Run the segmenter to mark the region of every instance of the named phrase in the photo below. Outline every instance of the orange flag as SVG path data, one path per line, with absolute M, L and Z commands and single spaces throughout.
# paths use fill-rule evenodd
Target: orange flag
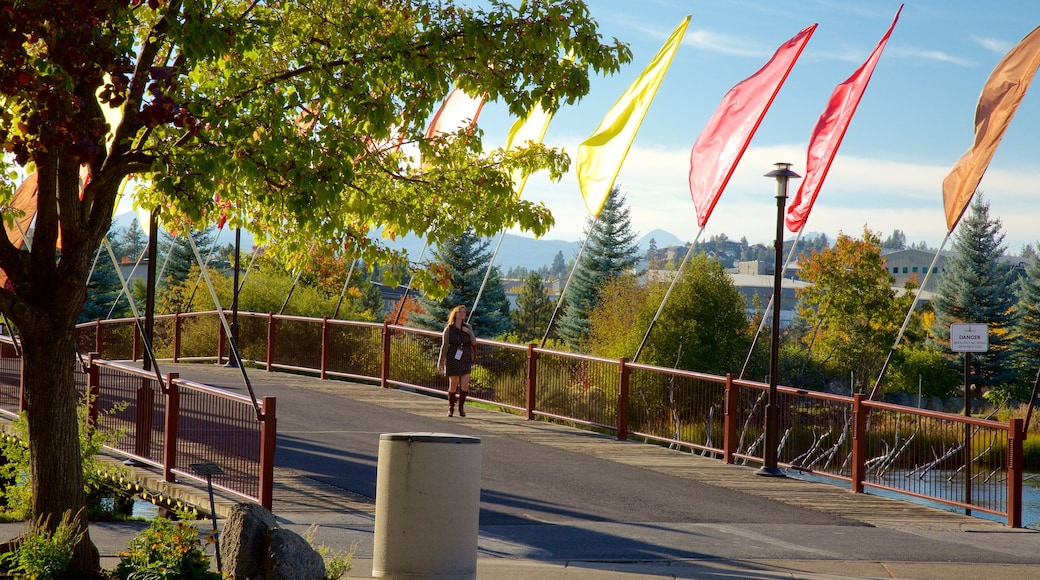
M 975 121 L 975 139 L 973 145 L 955 164 L 943 182 L 943 200 L 948 230 L 952 232 L 966 209 L 987 168 L 998 145 L 1040 65 L 1040 27 L 1037 27 L 1005 55 L 994 69 L 982 90 L 976 110 Z

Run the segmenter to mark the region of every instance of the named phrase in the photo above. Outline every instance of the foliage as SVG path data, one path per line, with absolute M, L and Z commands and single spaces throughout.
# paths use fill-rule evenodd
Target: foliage
M 1040 255 L 1031 250 L 1030 260 L 1020 281 L 1016 310 L 1016 323 L 1013 330 L 1015 361 L 1019 374 L 1019 381 L 1024 385 L 1031 385 L 1036 378 L 1038 371 L 1037 366 L 1040 359 Z
M 989 325 L 989 350 L 985 353 L 975 353 L 972 357 L 971 379 L 976 386 L 1008 391 L 1009 395 L 1014 389 L 1015 370 L 1012 364 L 1011 333 L 1015 323 L 1014 299 L 1014 275 L 1009 265 L 1001 259 L 1006 249 L 1000 219 L 990 219 L 989 205 L 981 195 L 976 195 L 968 213 L 962 219 L 954 236 L 953 249 L 954 254 L 947 263 L 946 271 L 932 303 L 936 313 L 936 323 L 933 329 L 936 341 L 944 349 L 949 343 L 949 326 L 953 323 L 984 323 Z M 964 367 L 963 354 L 950 354 L 950 360 L 957 369 Z
M 66 511 L 53 531 L 48 524 L 46 516 L 42 516 L 33 524 L 28 532 L 15 540 L 15 549 L 0 556 L 0 566 L 23 577 L 35 580 L 48 580 L 61 578 L 68 568 L 72 558 L 74 547 L 87 535 L 82 509 L 74 519 L 71 511 Z
M 535 273 L 531 273 L 524 280 L 524 284 L 517 296 L 515 308 L 510 313 L 513 326 L 513 332 L 511 339 L 519 343 L 527 343 L 537 341 L 543 336 L 551 318 L 555 307 L 555 302 L 551 299 L 541 276 Z
M 563 306 L 563 314 L 558 321 L 557 334 L 571 349 L 582 349 L 589 333 L 588 317 L 599 301 L 603 288 L 610 280 L 635 267 L 639 259 L 636 233 L 632 229 L 630 211 L 626 204 L 626 199 L 616 184 L 611 190 L 597 219 L 588 217 L 585 231 L 588 241 L 570 282 Z
M 440 298 L 424 294 L 418 299 L 423 312 L 411 315 L 409 321 L 420 328 L 439 330 L 444 328 L 449 312 L 458 305 L 466 305 L 469 309 L 468 321 L 478 337 L 495 338 L 508 331 L 511 323 L 509 316 L 509 303 L 506 297 L 498 268 L 493 266 L 489 275 L 487 270 L 491 264 L 492 253 L 489 249 L 490 241 L 478 237 L 470 230 L 436 248 L 433 253 L 436 262 L 450 282 L 450 290 L 447 295 Z M 488 283 L 480 290 L 486 275 Z
M 120 562 L 115 570 L 116 577 L 123 580 L 210 580 L 220 580 L 220 574 L 210 571 L 209 559 L 203 551 L 198 536 L 198 530 L 189 523 L 172 521 L 164 518 L 156 518 L 149 527 L 130 540 L 127 551 L 117 554 Z
M 841 233 L 832 248 L 812 255 L 802 266 L 802 277 L 812 285 L 799 290 L 799 314 L 813 329 L 802 339 L 812 352 L 813 358 L 823 364 L 831 376 L 847 376 L 850 372 L 861 382 L 858 391 L 869 390 L 871 380 L 878 375 L 913 298 L 909 292 L 899 297 L 892 287 L 894 280 L 886 269 L 878 235 L 864 228 L 863 238 L 858 240 Z
M 347 574 L 352 568 L 355 553 L 357 545 L 355 544 L 348 552 L 344 553 L 334 550 L 325 544 L 314 546 L 314 535 L 317 530 L 317 524 L 313 524 L 307 531 L 304 538 L 315 550 L 323 559 L 325 563 L 325 573 L 324 580 L 337 580 Z
M 185 237 L 184 231 L 175 235 L 165 229 L 161 229 L 157 246 L 157 261 L 156 266 L 157 286 L 164 288 L 179 285 L 192 279 L 191 274 L 192 269 L 198 270 L 198 260 L 190 242 Z M 187 233 L 191 238 L 204 262 L 211 255 L 216 239 L 216 228 L 211 226 L 200 229 L 189 229 Z
M 951 368 L 942 351 L 923 347 L 905 347 L 896 351 L 886 378 L 887 390 L 917 394 L 919 385 L 921 395 L 931 397 L 949 397 L 955 395 L 961 383 L 961 377 L 955 369 Z
M 662 290 L 657 285 L 645 286 L 640 284 L 638 279 L 633 273 L 624 273 L 611 279 L 604 284 L 599 301 L 589 314 L 588 319 L 589 334 L 587 341 L 589 354 L 605 358 L 618 359 L 624 357 L 632 358 L 637 350 L 644 333 L 663 295 Z M 640 362 L 646 362 L 644 357 Z

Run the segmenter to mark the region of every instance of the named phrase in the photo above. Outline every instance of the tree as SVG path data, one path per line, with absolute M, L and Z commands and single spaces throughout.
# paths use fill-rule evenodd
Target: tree
M 561 279 L 567 275 L 567 269 L 562 250 L 558 251 L 555 256 L 549 269 L 549 275 Z
M 1025 275 L 1020 280 L 1016 311 L 1016 322 L 1013 334 L 1016 363 L 1023 385 L 1030 385 L 1036 378 L 1040 361 L 1040 255 L 1027 245 L 1030 261 L 1025 270 Z M 1013 394 L 1021 400 L 1028 398 L 1029 394 L 1023 391 Z
M 118 244 L 122 251 L 116 254 L 118 259 L 128 258 L 135 262 L 140 257 L 147 244 L 147 236 L 140 227 L 137 219 L 133 219 L 128 227 L 118 238 Z
M 892 287 L 894 280 L 884 265 L 879 237 L 864 227 L 863 239 L 858 240 L 841 233 L 832 248 L 815 253 L 802 265 L 802 277 L 812 285 L 799 291 L 799 314 L 808 324 L 810 331 L 802 339 L 811 349 L 813 358 L 825 365 L 831 376 L 844 377 L 851 372 L 857 380 L 862 381 L 860 390 L 877 376 L 914 297 L 909 292 L 900 297 Z
M 188 279 L 192 266 L 198 266 L 198 261 L 190 243 L 182 233 L 175 235 L 161 229 L 157 249 L 157 285 L 164 287 L 176 285 Z M 193 229 L 188 232 L 200 254 L 204 262 L 210 254 L 216 233 L 216 227 L 211 226 L 200 229 Z M 242 264 L 242 273 L 245 269 L 245 264 Z M 192 278 L 193 284 L 196 278 Z
M 542 170 L 558 180 L 569 163 L 564 153 L 541 146 L 484 152 L 479 130 L 462 140 L 453 136 L 426 138 L 426 120 L 452 84 L 492 101 L 503 101 L 513 116 L 523 116 L 536 102 L 552 112 L 588 92 L 590 71 L 613 73 L 632 56 L 623 43 L 603 44 L 586 6 L 580 1 L 496 3 L 481 9 L 415 0 L 185 2 L 181 0 L 99 2 L 55 1 L 5 3 L 0 41 L 0 144 L 9 155 L 0 160 L 5 204 L 14 190 L 11 175 L 23 175 L 38 189 L 32 250 L 17 247 L 0 235 L 0 263 L 13 289 L 0 289 L 0 309 L 20 330 L 25 359 L 23 379 L 30 446 L 34 519 L 55 527 L 66 509 L 75 512 L 85 503 L 78 451 L 74 380 L 74 324 L 85 302 L 87 276 L 96 249 L 107 232 L 124 179 L 132 173 L 143 186 L 133 193 L 143 208 L 162 212 L 163 223 L 198 229 L 227 213 L 230 227 L 243 226 L 284 254 L 303 256 L 312 241 L 356 242 L 366 263 L 405 263 L 405 255 L 365 236 L 376 225 L 391 237 L 419 231 L 436 246 L 473 226 L 483 236 L 516 226 L 540 236 L 553 222 L 544 205 L 515 197 L 510 176 L 513 169 Z M 78 544 L 68 576 L 89 579 L 99 575 L 98 553 L 88 538 Z M 414 269 L 417 285 L 444 292 L 435 273 Z M 381 144 L 398 140 L 417 145 L 423 160 Z
M 906 249 L 907 245 L 905 233 L 898 229 L 896 229 L 881 243 L 882 249 L 895 250 L 901 250 Z
M 570 282 L 564 304 L 564 313 L 558 322 L 557 332 L 563 341 L 573 349 L 578 349 L 588 335 L 588 316 L 597 303 L 603 287 L 613 278 L 633 268 L 638 261 L 637 233 L 632 230 L 630 211 L 626 205 L 626 200 L 616 185 L 611 190 L 597 219 L 588 218 L 585 230 L 588 240 L 585 250 Z
M 496 337 L 510 329 L 509 306 L 497 267 L 493 268 L 481 293 L 481 286 L 491 262 L 492 253 L 489 249 L 490 242 L 485 238 L 479 238 L 470 230 L 462 234 L 456 241 L 439 246 L 433 253 L 436 262 L 450 282 L 450 292 L 441 298 L 424 294 L 417 300 L 425 313 L 411 316 L 410 322 L 422 328 L 440 330 L 444 328 L 449 312 L 458 305 L 465 305 L 470 309 L 469 321 L 476 334 L 487 338 Z M 479 293 L 479 303 L 474 306 Z
M 527 276 L 516 300 L 516 306 L 511 312 L 511 319 L 516 340 L 520 342 L 532 342 L 543 336 L 553 312 L 554 303 L 546 290 L 543 280 L 538 274 L 532 273 Z
M 951 323 L 984 323 L 989 325 L 989 350 L 985 353 L 972 354 L 971 379 L 978 388 L 987 387 L 1008 394 L 1012 389 L 1015 375 L 1012 359 L 1010 333 L 1015 323 L 1014 309 L 1015 299 L 1014 274 L 1008 264 L 1000 259 L 1005 251 L 1000 220 L 989 218 L 989 205 L 981 194 L 977 194 L 968 211 L 957 228 L 952 247 L 954 254 L 947 263 L 946 270 L 932 303 L 936 314 L 936 322 L 933 331 L 937 343 L 946 350 L 949 344 L 949 328 Z M 950 358 L 958 368 L 963 368 L 963 354 L 951 354 Z

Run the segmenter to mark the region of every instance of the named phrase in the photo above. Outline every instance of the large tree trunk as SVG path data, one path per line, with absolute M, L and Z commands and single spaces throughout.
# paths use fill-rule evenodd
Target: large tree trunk
M 63 513 L 70 509 L 74 515 L 83 509 L 81 525 L 86 527 L 86 498 L 78 433 L 77 406 L 80 400 L 75 391 L 74 372 L 76 362 L 73 324 L 63 319 L 63 313 L 54 312 L 36 328 L 22 328 L 24 367 L 23 381 L 27 411 L 34 518 L 49 518 L 48 526 L 53 530 L 61 520 Z M 66 578 L 100 578 L 99 553 L 87 534 L 77 547 Z

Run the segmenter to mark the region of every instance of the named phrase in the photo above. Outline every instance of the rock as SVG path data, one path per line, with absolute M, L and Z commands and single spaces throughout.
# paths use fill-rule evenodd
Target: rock
M 220 552 L 225 575 L 238 580 L 322 580 L 325 572 L 324 559 L 299 534 L 281 528 L 271 512 L 256 503 L 240 503 L 233 510 L 225 522 L 220 537 Z

